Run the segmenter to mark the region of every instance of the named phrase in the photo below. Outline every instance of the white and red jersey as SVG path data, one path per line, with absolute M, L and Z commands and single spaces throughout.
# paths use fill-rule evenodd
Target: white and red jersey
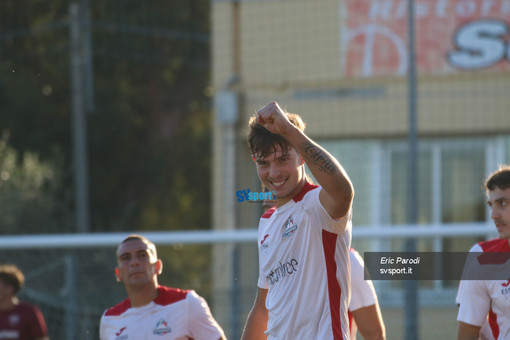
M 475 326 L 486 327 L 488 322 L 494 339 L 500 340 L 505 339 L 510 339 L 510 276 L 507 280 L 462 280 L 459 285 L 456 301 L 459 306 L 459 310 L 457 320 Z M 510 252 L 509 240 L 505 239 L 494 239 L 487 241 L 478 243 L 471 248 L 470 252 Z
M 315 339 L 326 340 L 349 339 L 348 307 L 350 298 L 350 275 L 349 252 L 351 240 L 351 212 L 339 220 L 332 219 L 319 201 L 320 187 L 307 183 L 301 191 L 291 200 L 281 207 L 269 209 L 261 218 L 258 231 L 259 263 L 259 272 L 258 287 L 268 290 L 266 300 L 266 306 L 269 316 L 266 333 L 269 339 Z
M 351 275 L 351 298 L 349 306 L 349 316 L 351 340 L 356 339 L 357 327 L 356 323 L 352 316 L 351 312 L 359 309 L 377 304 L 378 300 L 374 286 L 371 280 L 365 280 L 364 275 L 364 262 L 358 252 L 351 247 L 349 255 L 350 255 Z
M 212 316 L 206 301 L 192 290 L 184 290 L 162 286 L 158 286 L 158 297 L 147 305 L 140 307 L 131 307 L 129 298 L 115 306 L 106 310 L 101 319 L 100 328 L 100 340 L 147 340 L 151 339 L 182 340 L 194 339 L 199 340 L 216 340 L 225 335 L 222 330 Z

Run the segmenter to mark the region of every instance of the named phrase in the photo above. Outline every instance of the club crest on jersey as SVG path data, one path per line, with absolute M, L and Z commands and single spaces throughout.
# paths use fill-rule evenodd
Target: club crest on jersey
M 287 238 L 291 236 L 297 230 L 298 226 L 294 221 L 292 216 L 290 216 L 284 225 L 284 229 L 282 234 L 282 238 Z
M 160 336 L 165 335 L 172 332 L 170 326 L 169 328 L 167 322 L 163 319 L 161 319 L 157 322 L 156 327 L 153 331 L 153 334 L 160 335 Z

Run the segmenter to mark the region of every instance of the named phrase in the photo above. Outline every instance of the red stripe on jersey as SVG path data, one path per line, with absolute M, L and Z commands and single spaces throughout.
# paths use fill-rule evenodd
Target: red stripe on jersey
M 349 328 L 349 333 L 352 334 L 353 324 L 353 316 L 351 311 L 349 309 L 348 311 Z M 356 251 L 352 247 L 348 250 L 353 253 Z M 352 293 L 352 290 L 351 291 Z
M 481 247 L 484 252 L 510 252 L 510 245 L 507 239 L 501 239 L 497 238 L 499 239 L 494 239 L 487 241 L 480 242 L 478 243 Z M 489 323 L 494 339 L 498 339 L 500 331 L 497 321 L 497 314 L 490 308 L 489 313 L 488 320 L 489 318 Z
M 168 305 L 182 300 L 186 298 L 186 296 L 189 291 L 176 288 L 172 288 L 163 286 L 158 286 L 158 296 L 153 300 L 155 304 L 164 305 Z M 123 301 L 115 306 L 108 309 L 105 313 L 106 316 L 117 316 L 122 314 L 131 307 L 130 299 L 128 298 Z
M 497 317 L 496 313 L 492 312 L 492 307 L 489 311 L 489 323 L 494 339 L 498 339 L 500 330 L 497 322 Z
M 510 245 L 508 239 L 501 239 L 497 238 L 499 239 L 493 239 L 488 241 L 484 241 L 477 243 L 480 245 L 484 252 L 510 252 Z
M 161 305 L 168 305 L 185 299 L 189 291 L 190 290 L 185 290 L 176 288 L 172 288 L 160 285 L 158 288 L 158 296 L 154 299 L 154 303 Z
M 348 313 L 349 325 L 349 333 L 352 334 L 353 324 L 353 316 L 351 311 L 349 309 Z
M 306 193 L 318 187 L 318 185 L 315 185 L 308 182 L 306 182 L 304 186 L 300 191 L 300 192 L 293 197 L 294 202 L 296 202 L 296 203 L 302 200 Z
M 276 207 L 272 207 L 268 209 L 261 217 L 266 219 L 270 218 L 275 211 L 276 209 Z
M 322 235 L 323 247 L 325 258 L 327 274 L 329 301 L 331 317 L 333 336 L 333 340 L 339 340 L 343 339 L 342 332 L 342 328 L 340 314 L 341 288 L 339 283 L 336 277 L 337 265 L 335 258 L 336 242 L 338 235 L 322 229 Z
M 501 265 L 506 263 L 510 258 L 510 253 L 508 252 L 485 252 L 483 253 L 477 257 L 479 264 L 484 265 L 490 264 L 495 265 Z
M 486 264 L 503 264 L 507 262 L 510 258 L 510 247 L 509 243 L 507 239 L 492 239 L 492 240 L 480 242 L 478 243 L 482 249 L 484 253 L 478 256 L 478 262 L 483 265 Z
M 300 192 L 293 197 L 294 202 L 298 202 L 301 201 L 306 193 L 318 187 L 318 185 L 315 185 L 308 182 L 306 182 L 304 186 L 300 191 Z M 263 214 L 261 218 L 267 219 L 270 218 L 277 208 L 273 207 L 271 208 L 270 208 Z
M 131 307 L 130 300 L 129 298 L 122 301 L 122 302 L 108 309 L 105 313 L 106 316 L 118 316 L 122 314 Z

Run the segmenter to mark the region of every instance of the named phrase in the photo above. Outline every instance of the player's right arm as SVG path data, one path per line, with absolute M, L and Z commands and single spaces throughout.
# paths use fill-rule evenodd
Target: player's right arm
M 268 340 L 264 333 L 267 328 L 268 316 L 268 312 L 265 306 L 265 304 L 267 293 L 267 289 L 259 288 L 257 294 L 254 305 L 251 310 L 246 323 L 241 340 Z
M 273 134 L 279 134 L 284 138 L 295 148 L 306 163 L 308 168 L 322 188 L 319 197 L 321 203 L 330 216 L 334 219 L 338 220 L 346 215 L 350 211 L 354 195 L 354 188 L 345 170 L 335 158 L 298 128 L 291 123 L 286 114 L 275 101 L 257 111 L 257 123 L 261 125 Z
M 481 327 L 468 324 L 463 322 L 459 322 L 458 329 L 458 333 L 457 340 L 478 340 L 480 337 L 480 331 Z

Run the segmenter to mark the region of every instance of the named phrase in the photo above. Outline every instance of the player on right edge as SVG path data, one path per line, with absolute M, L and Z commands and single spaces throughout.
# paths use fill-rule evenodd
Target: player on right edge
M 458 340 L 467 340 L 490 339 L 491 334 L 495 340 L 510 340 L 510 289 L 505 289 L 510 284 L 510 277 L 506 280 L 461 280 L 456 300 L 459 305 L 458 319 Z M 506 165 L 491 174 L 485 184 L 485 190 L 488 198 L 487 202 L 492 211 L 491 216 L 497 229 L 499 238 L 475 244 L 470 251 L 479 252 L 510 252 L 510 166 Z M 482 331 L 488 323 L 491 333 L 486 335 Z

